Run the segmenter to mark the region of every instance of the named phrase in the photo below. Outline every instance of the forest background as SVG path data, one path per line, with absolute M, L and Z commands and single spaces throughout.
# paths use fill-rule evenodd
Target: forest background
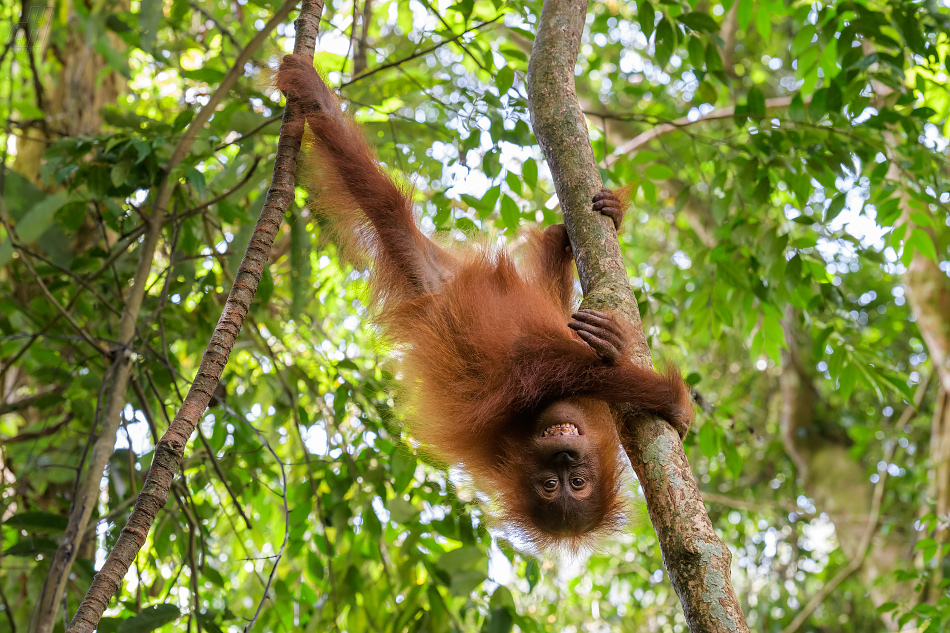
M 947 161 L 950 102 L 950 11 L 945 2 L 671 2 L 592 2 L 576 71 L 577 90 L 606 183 L 634 185 L 633 207 L 619 235 L 651 347 L 681 366 L 700 398 L 700 413 L 684 444 L 714 526 L 734 555 L 732 579 L 753 631 L 945 630 L 950 622 L 950 172 Z M 183 0 L 95 3 L 0 3 L 0 24 L 15 26 L 0 44 L 0 152 L 0 632 L 35 630 L 39 610 L 48 610 L 61 630 L 124 525 L 159 438 L 185 396 L 246 246 L 271 176 L 282 105 L 268 70 L 293 43 L 292 2 Z M 685 624 L 645 510 L 604 549 L 569 565 L 533 558 L 490 529 L 470 492 L 423 462 L 399 432 L 392 367 L 363 319 L 363 275 L 341 266 L 299 194 L 286 221 L 211 410 L 204 416 L 166 506 L 99 631 L 239 630 L 259 611 L 257 630 L 581 631 L 684 630 Z M 560 221 L 552 185 L 528 120 L 525 72 L 542 2 L 327 1 L 315 58 L 399 178 L 413 185 L 427 231 L 484 232 L 514 243 L 520 228 Z M 76 545 L 61 598 L 46 605 L 44 583 L 66 538 Z M 73 535 L 69 516 L 84 498 L 92 512 Z

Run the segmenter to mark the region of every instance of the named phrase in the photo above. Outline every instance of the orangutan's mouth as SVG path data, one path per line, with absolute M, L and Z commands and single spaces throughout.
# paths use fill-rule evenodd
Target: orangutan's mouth
M 542 437 L 565 436 L 579 436 L 580 434 L 578 429 L 574 424 L 566 423 L 564 424 L 559 424 L 551 426 L 545 429 L 542 434 Z

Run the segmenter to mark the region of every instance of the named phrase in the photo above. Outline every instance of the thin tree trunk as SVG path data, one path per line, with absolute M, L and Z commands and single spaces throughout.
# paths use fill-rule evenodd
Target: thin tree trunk
M 364 0 L 362 16 L 362 21 L 359 38 L 355 38 L 355 44 L 353 58 L 353 77 L 361 75 L 367 68 L 368 33 L 372 18 L 373 10 L 372 0 Z M 356 28 L 355 23 L 353 29 L 355 34 Z
M 120 587 L 122 580 L 144 543 L 154 518 L 167 501 L 172 481 L 180 466 L 188 441 L 213 394 L 248 311 L 269 256 L 270 249 L 294 195 L 296 160 L 302 138 L 303 124 L 293 113 L 293 104 L 288 104 L 281 129 L 272 183 L 267 193 L 261 214 L 229 295 L 226 306 L 216 326 L 193 383 L 175 418 L 156 446 L 152 464 L 128 522 L 102 567 L 96 575 L 68 629 L 69 632 L 91 633 L 98 624 L 103 612 Z M 295 22 L 296 32 L 295 53 L 313 55 L 319 21 L 323 8 L 322 0 L 304 0 L 300 16 Z M 283 21 L 296 3 L 289 0 L 275 14 L 266 27 L 251 42 L 216 92 L 219 101 L 242 73 L 244 55 L 250 56 L 278 23 Z M 214 111 L 214 96 L 196 118 L 171 157 L 167 172 L 185 157 L 198 133 Z M 165 208 L 172 192 L 167 183 L 156 195 L 155 209 Z M 115 389 L 112 393 L 125 394 L 125 384 L 121 390 Z
M 63 540 L 53 557 L 41 592 L 33 613 L 30 630 L 36 633 L 48 633 L 53 630 L 66 588 L 72 566 L 77 556 L 82 539 L 99 498 L 100 484 L 105 467 L 114 449 L 116 434 L 120 424 L 120 414 L 125 405 L 125 395 L 132 369 L 132 359 L 127 347 L 133 342 L 138 315 L 144 298 L 152 262 L 161 232 L 161 222 L 151 220 L 147 229 L 144 241 L 141 246 L 133 284 L 126 298 L 118 330 L 119 347 L 114 350 L 114 361 L 105 378 L 111 378 L 105 407 L 101 414 L 101 427 L 88 458 L 85 471 L 82 475 L 71 505 L 69 517 Z
M 527 81 L 532 125 L 549 164 L 577 263 L 587 306 L 604 308 L 627 318 L 635 334 L 632 357 L 641 366 L 652 367 L 651 356 L 612 222 L 591 210 L 591 197 L 603 186 L 587 132 L 587 124 L 576 98 L 574 70 L 587 11 L 587 0 L 551 0 L 545 2 L 532 52 Z M 730 580 L 731 553 L 717 536 L 708 517 L 677 433 L 662 420 L 637 418 L 625 411 L 620 421 L 623 445 L 639 478 L 673 586 L 681 600 L 688 625 L 692 632 L 745 632 L 749 630 Z

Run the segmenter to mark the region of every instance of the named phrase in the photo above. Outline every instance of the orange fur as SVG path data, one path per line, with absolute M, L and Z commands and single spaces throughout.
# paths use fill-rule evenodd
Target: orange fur
M 372 310 L 385 335 L 401 349 L 408 431 L 429 453 L 446 464 L 461 464 L 474 478 L 477 485 L 501 503 L 503 519 L 537 544 L 581 538 L 603 527 L 615 525 L 622 516 L 618 492 L 622 464 L 616 431 L 606 403 L 626 402 L 678 424 L 688 423 L 692 416 L 688 392 L 676 371 L 664 376 L 624 361 L 608 365 L 567 326 L 573 299 L 573 275 L 566 233 L 560 226 L 532 235 L 527 259 L 520 268 L 507 250 L 466 243 L 442 248 L 425 237 L 414 223 L 410 193 L 396 185 L 383 169 L 355 123 L 343 117 L 333 96 L 306 57 L 286 56 L 277 75 L 277 87 L 301 106 L 316 142 L 301 158 L 305 168 L 303 180 L 346 257 L 359 266 L 372 261 Z M 600 470 L 597 488 L 581 517 L 575 507 L 537 506 L 524 491 L 532 475 L 523 447 L 532 441 L 539 412 L 552 403 L 569 399 L 584 411 Z

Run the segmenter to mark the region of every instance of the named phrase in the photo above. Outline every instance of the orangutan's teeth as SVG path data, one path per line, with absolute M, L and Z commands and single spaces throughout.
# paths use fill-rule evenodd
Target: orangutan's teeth
M 560 436 L 578 436 L 579 434 L 578 428 L 574 424 L 566 423 L 551 426 L 544 430 L 541 437 Z

